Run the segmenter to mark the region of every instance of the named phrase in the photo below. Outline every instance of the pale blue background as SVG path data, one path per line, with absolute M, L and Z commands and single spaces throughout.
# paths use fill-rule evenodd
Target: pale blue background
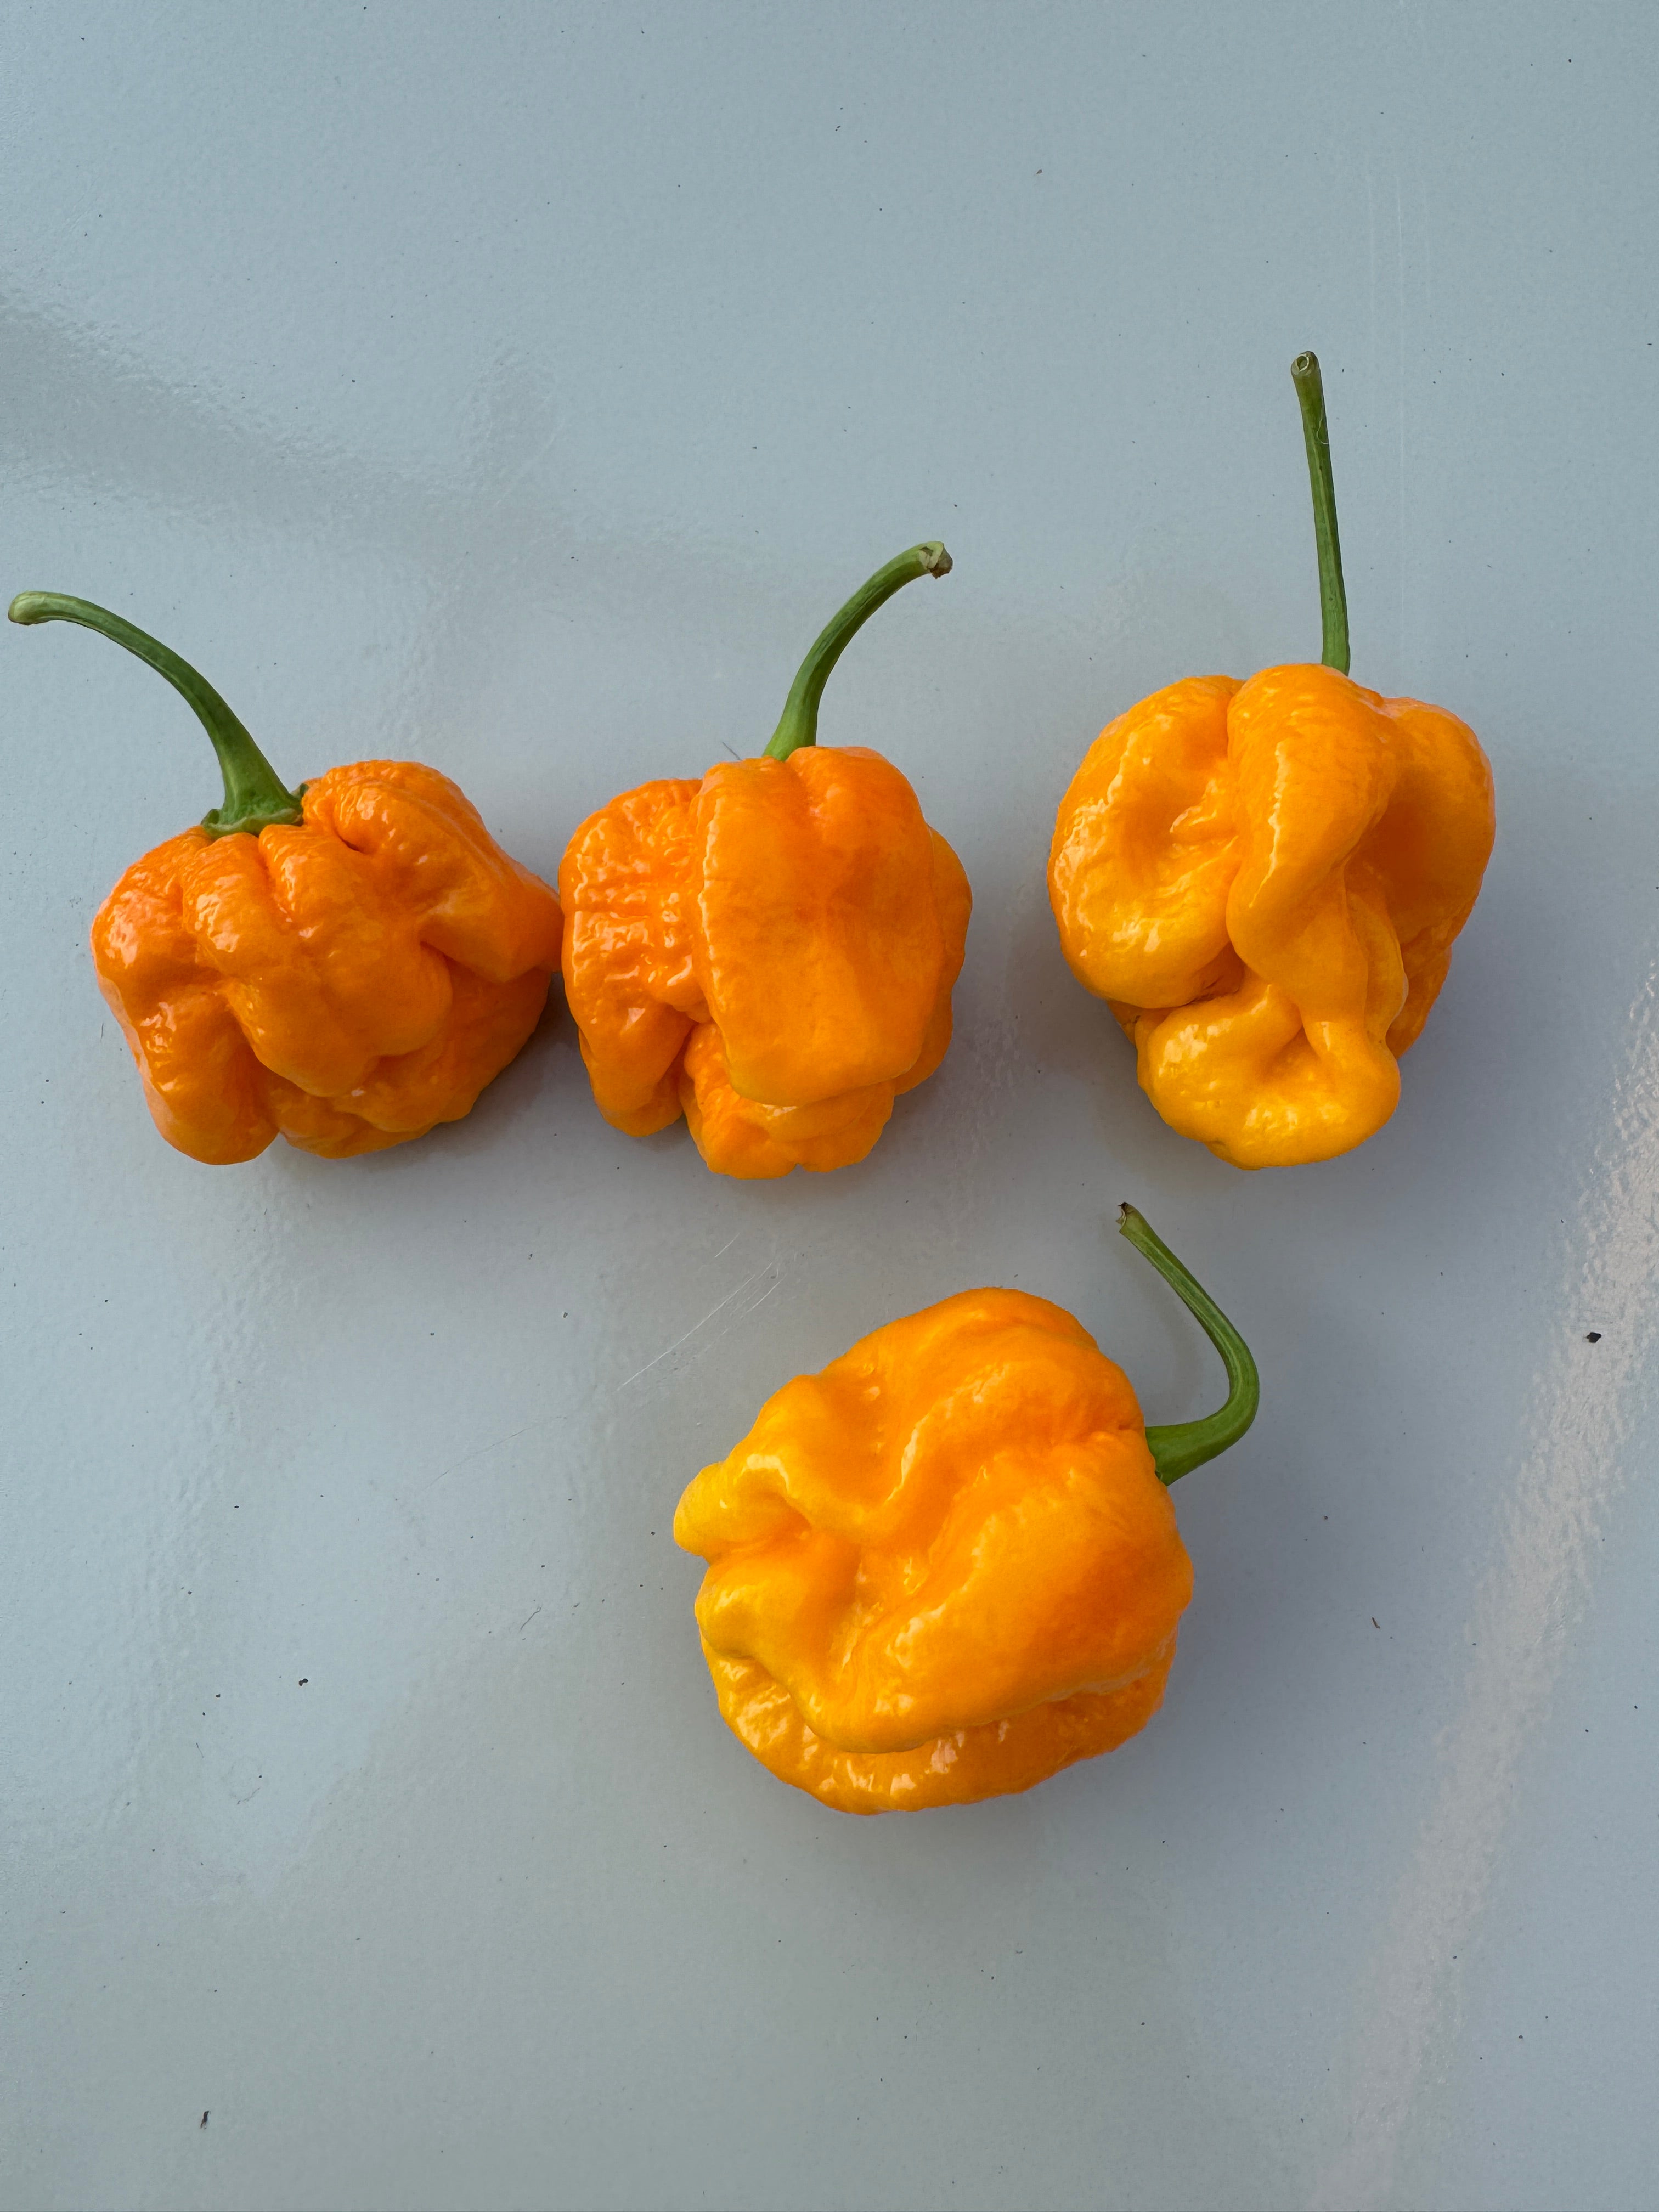
M 216 797 L 205 744 L 164 686 L 82 633 L 3 633 L 5 1480 L 0 1492 L 3 2195 L 15 2212 L 405 2212 L 889 2207 L 1637 2212 L 1656 2164 L 1654 1267 L 1659 1170 L 1655 15 L 1627 4 L 663 8 L 170 5 L 10 6 L 0 89 L 0 588 L 68 588 L 124 610 L 200 662 L 291 776 L 390 750 L 453 773 L 516 854 L 550 873 L 575 822 L 620 787 L 760 745 L 813 630 L 889 552 L 942 534 L 957 571 L 892 603 L 836 675 L 823 735 L 890 750 L 967 863 L 977 898 L 952 1055 L 858 1170 L 758 1188 L 710 1178 L 683 1135 L 631 1145 L 600 1123 L 560 1019 L 456 1129 L 371 1162 L 198 1168 L 160 1144 L 90 974 L 86 927 L 120 868 Z M 1213 1395 L 1211 1356 L 1109 1222 L 1132 1195 L 1249 1328 L 1267 1383 L 1253 1436 L 1176 1493 L 1198 1578 L 1166 1708 L 1140 1739 L 1023 1797 L 952 1814 L 855 1824 L 776 1785 L 721 1729 L 696 1650 L 672 1502 L 779 1382 L 885 1319 L 981 1279 L 1018 1283 L 1075 1307 L 1167 1420 Z M 1055 800 L 1100 722 L 1174 676 L 1315 654 L 1318 611 L 1291 356 L 1312 343 L 1325 359 L 1359 678 L 1453 707 L 1486 741 L 1499 783 L 1499 852 L 1390 1127 L 1341 1162 L 1247 1179 L 1163 1128 L 1109 1021 L 1062 968 L 1041 881 Z

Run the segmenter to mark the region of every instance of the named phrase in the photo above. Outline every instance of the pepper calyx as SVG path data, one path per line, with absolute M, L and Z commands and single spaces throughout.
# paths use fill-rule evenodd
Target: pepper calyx
M 826 681 L 845 647 L 866 621 L 900 588 L 922 576 L 943 577 L 954 565 L 943 543 L 930 541 L 911 547 L 884 564 L 848 599 L 815 640 L 796 676 L 777 727 L 762 757 L 786 761 L 795 750 L 816 744 L 819 705 Z
M 1259 1407 L 1260 1382 L 1255 1361 L 1236 1328 L 1132 1204 L 1120 1206 L 1118 1231 L 1159 1270 L 1194 1316 L 1220 1354 L 1228 1374 L 1229 1396 L 1219 1410 L 1200 1419 L 1173 1425 L 1148 1425 L 1145 1433 L 1159 1480 L 1167 1486 L 1239 1441 L 1252 1424 Z
M 80 598 L 49 592 L 25 592 L 13 598 L 8 618 L 24 626 L 55 620 L 72 621 L 112 640 L 155 669 L 178 691 L 202 722 L 219 761 L 224 784 L 224 802 L 203 817 L 201 827 L 210 838 L 242 832 L 256 835 L 265 827 L 301 822 L 303 784 L 292 792 L 285 787 L 246 728 L 213 686 L 178 654 L 120 616 Z

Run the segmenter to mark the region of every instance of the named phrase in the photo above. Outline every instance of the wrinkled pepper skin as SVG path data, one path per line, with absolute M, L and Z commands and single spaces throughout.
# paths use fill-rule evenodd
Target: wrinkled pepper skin
M 484 1086 L 516 1055 L 539 1020 L 559 955 L 562 917 L 550 887 L 502 854 L 460 790 L 438 771 L 410 763 L 369 762 L 334 769 L 303 788 L 301 821 L 215 837 L 192 828 L 157 848 L 128 869 L 95 916 L 91 943 L 98 981 L 131 1047 L 157 1129 L 178 1150 L 210 1164 L 247 1161 L 281 1135 L 300 1149 L 335 1159 L 384 1149 L 467 1115 Z
M 1193 1575 L 1129 1382 L 1071 1314 L 1018 1290 L 968 1291 L 876 1331 L 817 1375 L 798 1377 L 772 1396 L 737 1449 L 691 1481 L 675 1516 L 675 1540 L 708 1562 L 696 1613 L 723 1717 L 748 1749 L 778 1777 L 842 1811 L 866 1814 L 958 1804 L 1026 1788 L 1076 1760 L 1111 1749 L 1142 1728 L 1160 1704 Z
M 1165 1121 L 1237 1166 L 1251 1169 L 1327 1159 L 1356 1146 L 1386 1122 L 1399 1099 L 1399 1059 L 1415 1040 L 1447 975 L 1452 945 L 1473 909 L 1495 836 L 1491 768 L 1472 731 L 1444 709 L 1369 691 L 1333 667 L 1316 664 L 1269 667 L 1243 683 L 1221 677 L 1188 679 L 1152 695 L 1107 726 L 1088 753 L 1060 805 L 1048 863 L 1049 893 L 1067 963 L 1086 988 L 1105 1000 L 1136 1047 L 1139 1081 Z
M 622 795 L 578 828 L 562 863 L 559 890 L 568 919 L 562 956 L 565 989 L 598 1105 L 611 1126 L 636 1137 L 685 1118 L 705 1162 L 715 1171 L 746 1180 L 779 1177 L 798 1166 L 823 1172 L 860 1161 L 872 1149 L 899 1096 L 933 1073 L 951 1041 L 951 994 L 962 963 L 971 894 L 957 855 L 925 822 L 914 791 L 901 773 L 872 750 L 809 744 L 787 757 L 721 763 L 699 781 L 658 781 Z

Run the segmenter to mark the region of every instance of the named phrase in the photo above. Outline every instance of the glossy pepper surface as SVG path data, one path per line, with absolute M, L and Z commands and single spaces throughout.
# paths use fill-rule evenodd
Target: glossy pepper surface
M 201 717 L 224 768 L 225 805 L 131 865 L 97 911 L 91 942 L 97 979 L 131 1047 L 156 1127 L 175 1148 L 210 1164 L 249 1160 L 280 1134 L 305 1151 L 339 1158 L 393 1146 L 467 1114 L 484 1085 L 516 1055 L 539 1019 L 559 954 L 562 915 L 550 887 L 502 854 L 460 790 L 438 771 L 408 762 L 372 761 L 332 769 L 294 793 L 285 790 L 230 708 L 193 669 L 116 615 L 59 595 L 26 593 L 12 604 L 14 621 L 76 620 L 127 646 L 173 682 Z
M 817 745 L 817 703 L 833 663 L 867 616 L 907 581 L 949 571 L 949 556 L 937 544 L 918 546 L 884 566 L 840 612 L 812 647 L 764 756 L 717 764 L 699 781 L 664 779 L 623 793 L 579 827 L 561 864 L 560 890 L 568 920 L 562 958 L 566 992 L 598 1105 L 614 1127 L 642 1137 L 685 1117 L 704 1160 L 716 1171 L 750 1180 L 851 1164 L 868 1154 L 901 1096 L 935 1071 L 951 1040 L 951 994 L 961 965 L 971 895 L 957 855 L 926 821 L 908 781 L 880 755 L 864 748 Z
M 1416 1039 L 1447 975 L 1453 943 L 1472 911 L 1495 836 L 1492 771 L 1474 732 L 1446 709 L 1373 692 L 1352 682 L 1323 402 L 1313 356 L 1296 363 L 1313 479 L 1326 637 L 1323 663 L 1269 667 L 1242 683 L 1226 677 L 1189 678 L 1150 696 L 1106 727 L 1086 756 L 1059 808 L 1049 860 L 1049 891 L 1066 958 L 1079 981 L 1108 1003 L 1136 1047 L 1139 1081 L 1165 1121 L 1237 1166 L 1253 1168 L 1319 1160 L 1352 1149 L 1386 1122 L 1400 1097 L 1399 1060 Z
M 737 1449 L 690 1484 L 676 1515 L 675 1540 L 708 1562 L 696 1613 L 722 1714 L 741 1742 L 775 1774 L 844 1812 L 921 1809 L 1021 1790 L 1075 1760 L 1111 1749 L 1142 1727 L 1159 1705 L 1193 1578 L 1166 1486 L 1241 1437 L 1256 1410 L 1256 1370 L 1236 1331 L 1133 1209 L 1124 1208 L 1123 1229 L 1176 1286 L 1223 1352 L 1232 1387 L 1226 1405 L 1207 1420 L 1146 1431 L 1130 1382 L 1073 1316 L 1035 1296 L 1006 1288 L 968 1291 L 876 1331 L 817 1375 L 795 1378 L 773 1396 Z

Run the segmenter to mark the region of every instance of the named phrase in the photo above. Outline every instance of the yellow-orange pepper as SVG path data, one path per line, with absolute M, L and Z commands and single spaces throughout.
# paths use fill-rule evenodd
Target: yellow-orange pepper
M 22 593 L 11 605 L 13 621 L 75 620 L 125 646 L 173 683 L 202 720 L 224 770 L 225 804 L 131 865 L 100 908 L 91 929 L 95 974 L 134 1053 L 156 1127 L 181 1152 L 215 1165 L 252 1158 L 280 1134 L 298 1147 L 331 1158 L 389 1147 L 467 1114 L 485 1085 L 515 1056 L 538 1021 L 558 958 L 562 920 L 551 889 L 502 853 L 461 792 L 438 771 L 410 763 L 374 761 L 335 769 L 290 793 L 220 696 L 185 662 L 118 616 L 62 594 Z
M 895 1099 L 933 1073 L 951 1041 L 951 994 L 961 965 L 971 895 L 955 853 L 926 823 L 912 787 L 893 765 L 867 748 L 817 746 L 818 701 L 833 664 L 863 621 L 907 581 L 949 571 L 944 546 L 930 543 L 889 562 L 838 613 L 809 652 L 764 756 L 715 765 L 699 781 L 663 779 L 623 793 L 580 826 L 565 853 L 558 881 L 567 920 L 562 962 L 567 997 L 599 1109 L 616 1128 L 642 1137 L 684 1117 L 709 1168 L 743 1179 L 775 1178 L 799 1166 L 826 1171 L 864 1158 L 890 1118 Z
M 1319 365 L 1307 354 L 1294 365 L 1312 475 L 1325 631 L 1324 663 L 1269 667 L 1242 683 L 1223 676 L 1187 679 L 1151 696 L 1107 726 L 1088 753 L 1060 805 L 1048 865 L 1049 892 L 1066 959 L 1080 981 L 1107 1002 L 1136 1046 L 1139 1080 L 1165 1121 L 1241 1168 L 1327 1159 L 1356 1146 L 1387 1121 L 1399 1099 L 1399 1059 L 1415 1040 L 1447 975 L 1452 945 L 1474 907 L 1495 835 L 1491 768 L 1472 731 L 1444 708 L 1382 696 L 1350 681 L 1346 617 Z
M 1193 1578 L 1166 1486 L 1241 1437 L 1257 1410 L 1257 1370 L 1237 1332 L 1133 1207 L 1122 1208 L 1121 1228 L 1174 1285 L 1223 1354 L 1231 1387 L 1226 1406 L 1204 1420 L 1146 1430 L 1131 1384 L 1073 1316 L 1042 1299 L 1012 1289 L 970 1291 L 878 1330 L 817 1375 L 796 1378 L 771 1397 L 742 1443 L 689 1485 L 675 1516 L 675 1540 L 708 1562 L 696 1613 L 723 1717 L 748 1749 L 781 1778 L 848 1813 L 921 1809 L 1021 1790 L 1078 1759 L 1114 1748 L 1143 1726 L 1159 1705 Z

